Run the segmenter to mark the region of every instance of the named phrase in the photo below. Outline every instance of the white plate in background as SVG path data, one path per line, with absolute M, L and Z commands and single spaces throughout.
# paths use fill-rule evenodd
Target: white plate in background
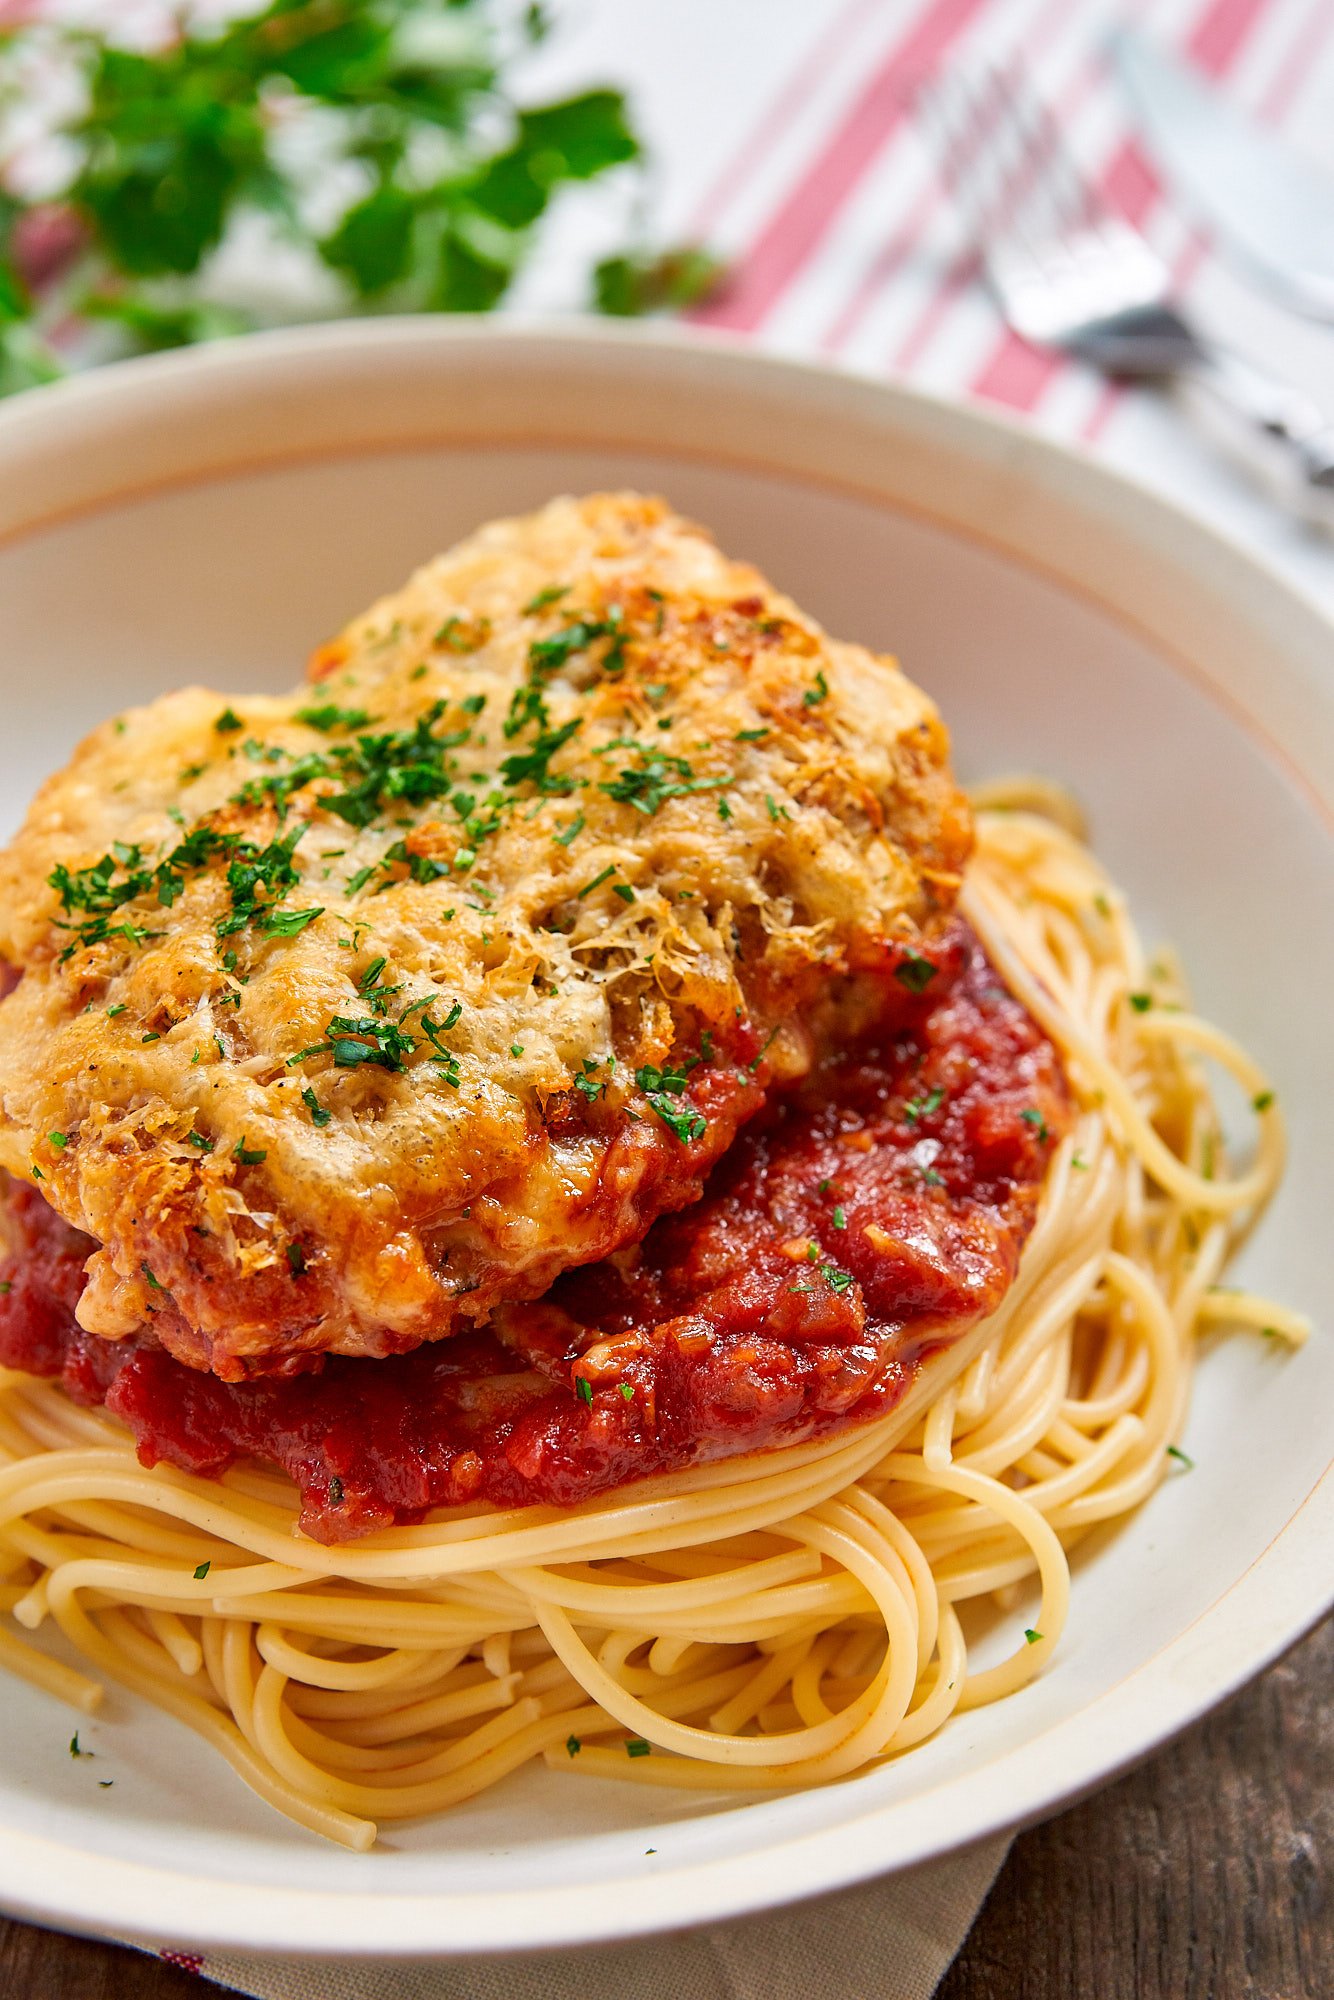
M 1071 783 L 1089 808 L 1099 851 L 1128 889 L 1145 933 L 1181 946 L 1202 1008 L 1242 1038 L 1272 1071 L 1292 1119 L 1293 1159 L 1285 1189 L 1239 1269 L 1330 1327 L 1334 948 L 1334 626 L 1236 548 L 1116 475 L 1006 424 L 920 396 L 678 335 L 404 320 L 283 334 L 110 370 L 0 410 L 0 824 L 12 829 L 37 781 L 105 713 L 194 679 L 230 692 L 292 685 L 308 649 L 421 561 L 486 518 L 599 486 L 659 489 L 843 636 L 894 650 L 945 711 L 964 776 L 1028 767 Z M 69 1758 L 70 1712 L 22 1683 L 0 1677 L 0 1901 L 37 1921 L 203 1947 L 408 1957 L 593 1942 L 770 1907 L 926 1859 L 1058 1807 L 1161 1742 L 1265 1666 L 1327 1608 L 1334 1579 L 1333 1340 L 1319 1336 L 1297 1357 L 1245 1336 L 1207 1346 L 1186 1437 L 1196 1470 L 1172 1478 L 1140 1514 L 1077 1553 L 1071 1621 L 1047 1676 L 1007 1701 L 958 1719 L 907 1758 L 828 1789 L 743 1803 L 528 1770 L 442 1819 L 390 1832 L 372 1855 L 349 1855 L 280 1820 L 185 1730 L 116 1689 L 80 1739 L 97 1763 Z

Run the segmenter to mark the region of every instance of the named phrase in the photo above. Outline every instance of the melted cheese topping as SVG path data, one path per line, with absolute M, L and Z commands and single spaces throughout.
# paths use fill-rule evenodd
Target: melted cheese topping
M 890 661 L 830 640 L 789 602 L 656 501 L 616 494 L 556 502 L 528 519 L 492 524 L 426 569 L 314 656 L 311 687 L 275 699 L 186 690 L 104 725 L 44 787 L 0 867 L 0 953 L 22 976 L 0 1006 L 0 1161 L 99 1243 L 79 1310 L 88 1329 L 114 1338 L 148 1326 L 178 1356 L 228 1377 L 301 1365 L 319 1351 L 383 1355 L 485 1318 L 501 1299 L 537 1297 L 560 1271 L 640 1239 L 657 1214 L 685 1205 L 772 1083 L 796 1076 L 865 1006 L 867 990 L 952 901 L 971 832 L 936 711 Z

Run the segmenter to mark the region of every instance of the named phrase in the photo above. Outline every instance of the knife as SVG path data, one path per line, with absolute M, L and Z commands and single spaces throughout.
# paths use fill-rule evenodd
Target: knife
M 1111 39 L 1111 59 L 1152 149 L 1179 194 L 1191 204 L 1215 234 L 1220 252 L 1231 253 L 1244 274 L 1292 310 L 1334 323 L 1334 176 L 1302 157 L 1240 112 L 1196 73 L 1142 34 L 1123 28 Z

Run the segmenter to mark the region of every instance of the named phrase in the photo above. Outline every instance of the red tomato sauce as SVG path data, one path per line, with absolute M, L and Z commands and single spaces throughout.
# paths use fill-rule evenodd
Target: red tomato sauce
M 999 982 L 974 934 L 957 919 L 930 952 L 898 952 L 879 1019 L 866 1035 L 746 1128 L 694 1207 L 658 1222 L 636 1249 L 562 1277 L 540 1303 L 505 1307 L 487 1326 L 387 1360 L 328 1358 L 317 1372 L 229 1384 L 179 1363 L 147 1339 L 110 1342 L 81 1332 L 74 1317 L 90 1241 L 60 1222 L 34 1189 L 11 1184 L 5 1231 L 14 1251 L 0 1272 L 0 1364 L 60 1379 L 76 1401 L 103 1404 L 132 1430 L 141 1459 L 212 1477 L 246 1456 L 284 1468 L 301 1491 L 303 1529 L 330 1543 L 464 1502 L 570 1505 L 650 1475 L 791 1443 L 871 1419 L 895 1406 L 924 1358 L 996 1308 L 1013 1280 L 1053 1147 L 1070 1122 L 1069 1096 L 1055 1048 Z

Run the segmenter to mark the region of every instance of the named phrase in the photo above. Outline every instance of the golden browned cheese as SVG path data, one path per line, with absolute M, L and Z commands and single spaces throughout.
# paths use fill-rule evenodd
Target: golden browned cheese
M 935 709 L 890 661 L 830 640 L 786 599 L 654 499 L 604 494 L 485 527 L 321 649 L 299 693 L 239 699 L 191 688 L 105 724 L 43 788 L 0 866 L 0 954 L 22 977 L 0 1005 L 0 1161 L 97 1241 L 79 1317 L 112 1338 L 148 1327 L 179 1357 L 228 1377 L 301 1365 L 322 1351 L 380 1355 L 444 1335 L 507 1299 L 538 1297 L 560 1271 L 640 1239 L 657 1213 L 684 1205 L 770 1087 L 800 1073 L 884 969 L 887 941 L 916 935 L 953 902 L 971 831 Z

